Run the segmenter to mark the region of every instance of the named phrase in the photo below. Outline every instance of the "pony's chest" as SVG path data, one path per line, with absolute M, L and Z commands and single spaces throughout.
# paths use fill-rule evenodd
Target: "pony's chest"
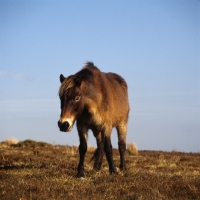
M 92 110 L 92 108 L 87 110 L 86 109 L 82 112 L 81 119 L 81 121 L 89 125 L 90 126 L 97 126 L 102 124 L 103 123 L 103 119 L 101 113 L 100 113 L 95 109 L 93 108 Z

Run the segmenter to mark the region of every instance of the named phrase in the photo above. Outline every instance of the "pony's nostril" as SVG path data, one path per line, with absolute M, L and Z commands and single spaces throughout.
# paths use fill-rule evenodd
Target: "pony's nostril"
M 68 130 L 69 126 L 69 123 L 68 122 L 64 122 L 63 125 L 64 129 L 67 130 Z
M 65 132 L 66 130 L 67 132 L 70 126 L 69 122 L 67 122 L 67 121 L 63 123 L 59 121 L 58 122 L 58 128 L 59 126 L 60 130 Z

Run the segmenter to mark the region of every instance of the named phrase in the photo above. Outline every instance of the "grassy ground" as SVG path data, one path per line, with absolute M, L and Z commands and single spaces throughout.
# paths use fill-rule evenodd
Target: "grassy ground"
M 132 156 L 127 153 L 126 158 L 127 166 L 127 170 L 114 175 L 109 175 L 106 159 L 103 163 L 102 168 L 98 173 L 92 170 L 93 163 L 89 161 L 94 152 L 94 148 L 89 148 L 86 156 L 85 167 L 85 177 L 83 180 L 75 178 L 79 156 L 77 147 L 61 146 L 55 146 L 41 142 L 28 141 L 15 144 L 10 144 L 0 143 L 0 200 L 13 200 L 46 199 L 50 200 L 69 199 L 118 199 L 122 200 L 143 199 L 200 199 L 200 153 L 194 153 L 166 152 L 158 151 L 139 151 L 138 156 Z M 114 159 L 117 166 L 119 165 L 119 155 L 118 151 L 114 149 Z

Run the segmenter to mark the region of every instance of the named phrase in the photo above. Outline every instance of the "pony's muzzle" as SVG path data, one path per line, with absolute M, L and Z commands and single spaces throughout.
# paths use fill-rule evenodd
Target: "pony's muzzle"
M 70 124 L 66 121 L 63 123 L 59 121 L 58 122 L 58 126 L 60 130 L 60 131 L 65 132 L 69 131 L 70 127 Z

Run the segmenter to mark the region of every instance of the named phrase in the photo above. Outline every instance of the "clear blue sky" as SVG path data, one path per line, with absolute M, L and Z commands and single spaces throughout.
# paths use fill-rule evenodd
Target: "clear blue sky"
M 105 72 L 117 72 L 127 80 L 129 87 L 129 98 L 131 107 L 128 131 L 127 142 L 135 142 L 140 150 L 172 150 L 200 152 L 200 37 L 200 0 L 164 0 L 94 1 L 72 1 L 36 0 L 32 1 L 22 0 L 0 0 L 0 141 L 13 137 L 19 140 L 32 139 L 59 144 L 78 145 L 79 141 L 76 127 L 69 133 L 60 132 L 57 125 L 60 113 L 60 104 L 58 96 L 58 90 L 60 85 L 59 76 L 62 72 L 65 76 L 73 74 L 82 68 L 86 61 L 93 61 L 95 65 Z M 117 147 L 117 134 L 113 130 L 112 142 L 114 147 Z M 96 146 L 94 138 L 90 131 L 88 144 Z

